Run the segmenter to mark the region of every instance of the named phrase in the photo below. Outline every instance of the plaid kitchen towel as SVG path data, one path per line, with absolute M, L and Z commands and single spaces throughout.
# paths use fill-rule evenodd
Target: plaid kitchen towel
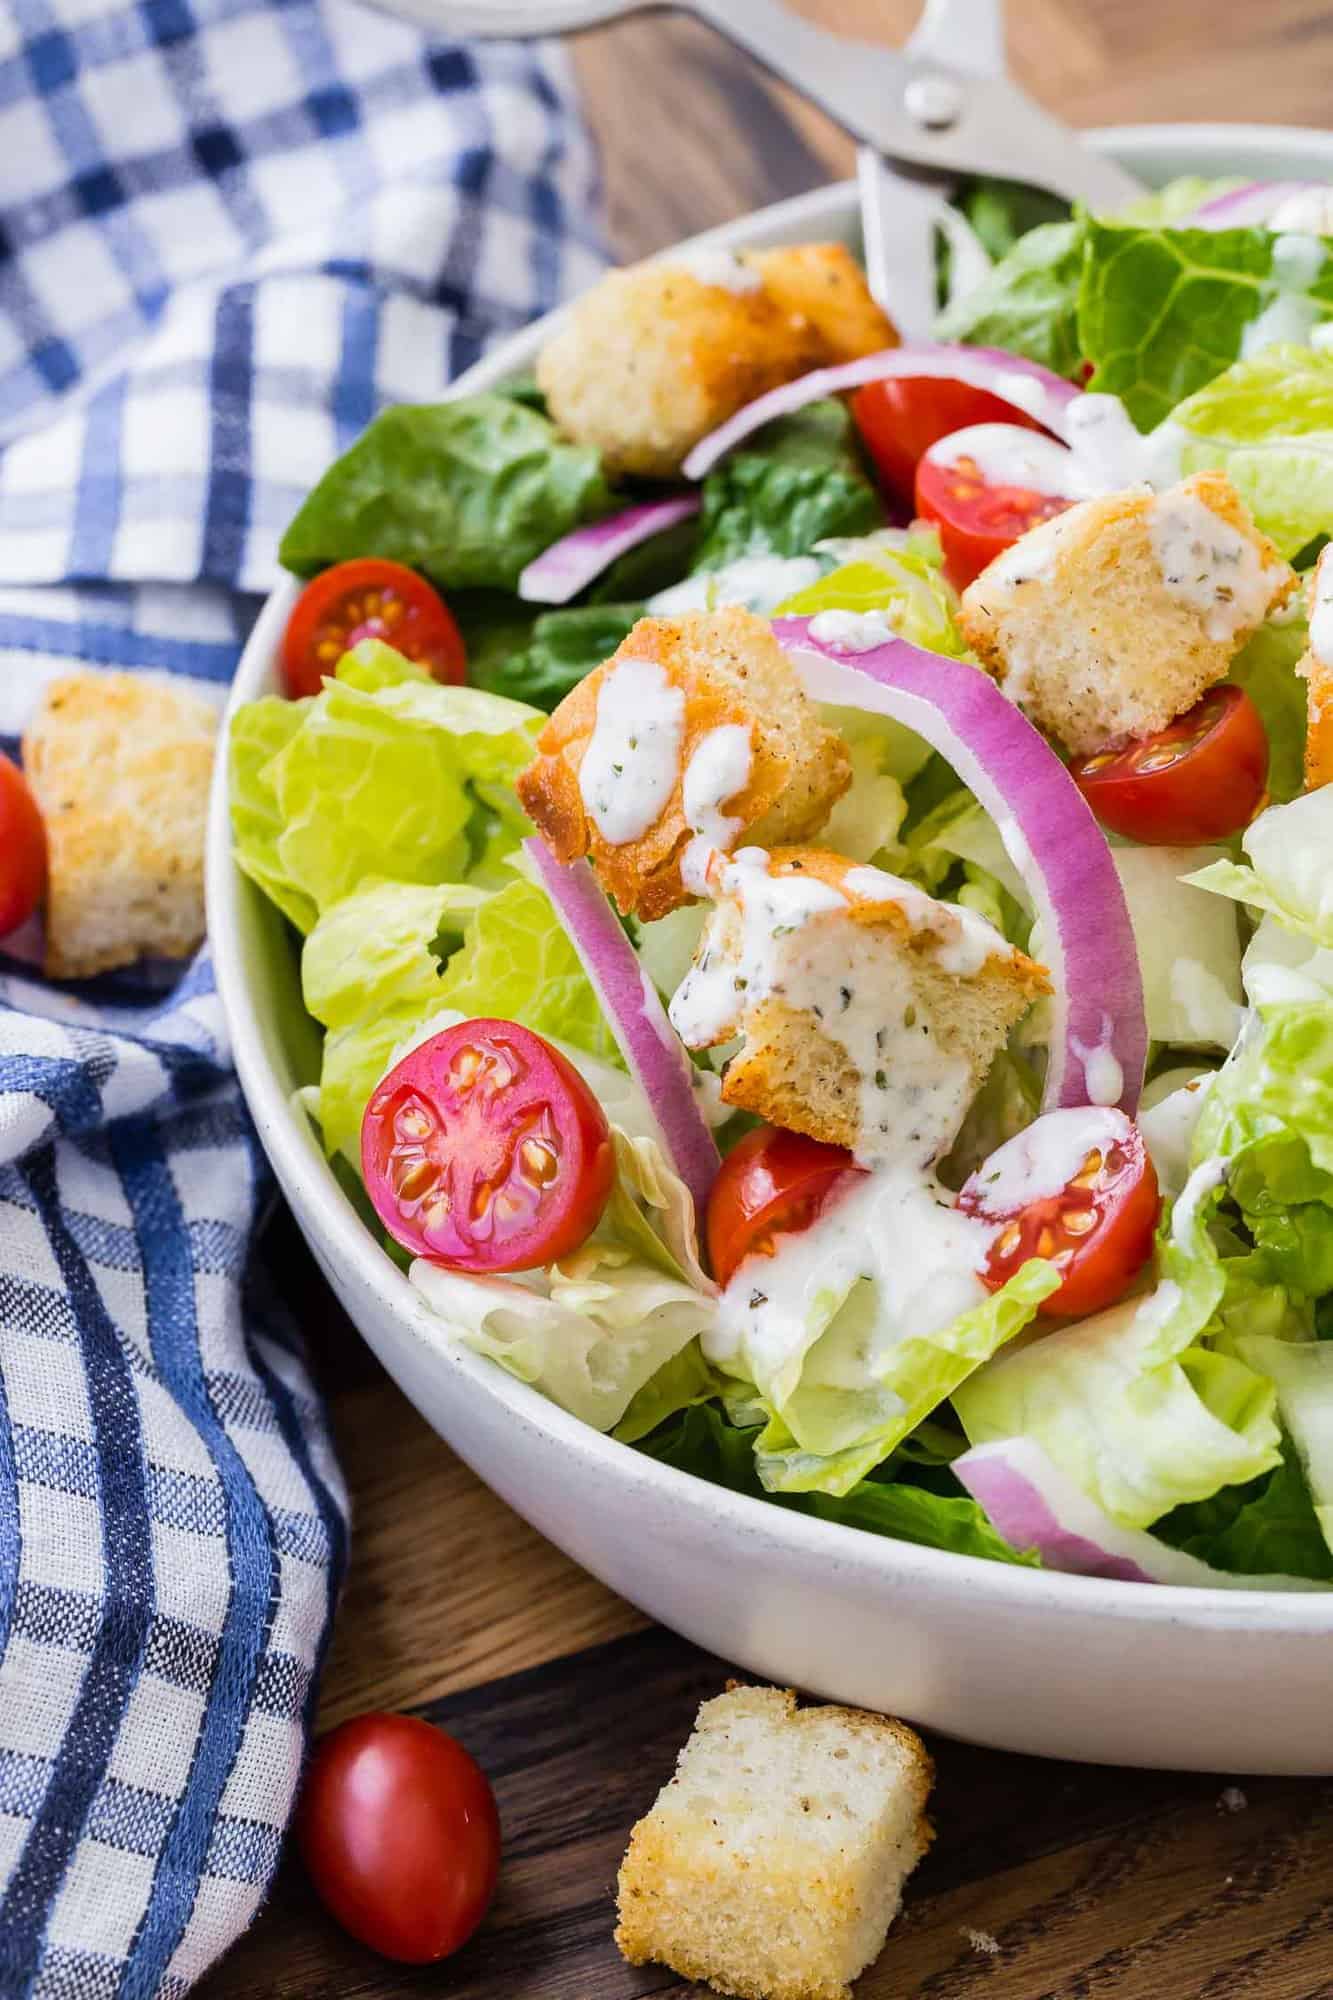
M 345 0 L 10 0 L 0 15 L 0 745 L 10 753 L 43 680 L 74 665 L 178 673 L 220 698 L 274 562 L 275 540 L 304 490 L 384 401 L 430 398 L 495 335 L 547 308 L 597 270 L 595 169 L 558 54 L 542 47 L 455 47 Z M 143 2000 L 182 1993 L 249 1920 L 270 1880 L 295 1786 L 345 1546 L 345 1498 L 296 1334 L 250 1248 L 270 1183 L 237 1091 L 206 954 L 188 968 L 143 967 L 76 989 L 40 979 L 38 939 L 17 935 L 0 954 L 0 2000 Z

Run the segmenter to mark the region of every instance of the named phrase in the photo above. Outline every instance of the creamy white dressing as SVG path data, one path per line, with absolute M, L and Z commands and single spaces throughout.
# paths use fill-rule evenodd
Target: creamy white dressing
M 1205 632 L 1212 641 L 1233 641 L 1242 628 L 1263 623 L 1272 589 L 1272 580 L 1253 541 L 1211 510 L 1195 492 L 1178 490 L 1157 497 L 1149 516 L 1149 530 L 1166 589 L 1174 597 L 1203 614 Z
M 1168 1199 L 1174 1199 L 1187 1182 L 1193 1136 L 1212 1081 L 1212 1073 L 1193 1074 L 1179 1069 L 1162 1081 L 1175 1081 L 1175 1085 L 1140 1107 L 1137 1120 L 1163 1192 Z
M 1271 271 L 1276 290 L 1274 297 L 1243 330 L 1241 358 L 1249 358 L 1278 343 L 1307 344 L 1314 326 L 1327 316 L 1324 306 L 1309 296 L 1309 287 L 1316 281 L 1325 263 L 1325 247 L 1317 234 L 1291 232 L 1278 235 L 1273 247 Z M 1275 218 L 1270 227 L 1280 227 Z
M 714 852 L 729 848 L 744 824 L 742 817 L 727 816 L 722 808 L 744 790 L 750 779 L 753 763 L 750 728 L 740 724 L 727 724 L 708 731 L 697 744 L 686 767 L 682 789 L 682 810 L 693 836 L 682 857 L 681 876 L 686 888 L 696 895 L 706 895 L 709 866 Z
M 991 954 L 1012 955 L 1006 942 L 977 913 L 936 901 L 901 879 L 867 866 L 848 870 L 842 890 L 801 873 L 772 875 L 763 849 L 747 848 L 711 870 L 710 884 L 719 899 L 702 933 L 694 964 L 671 1001 L 670 1019 L 687 1046 L 712 1046 L 738 1033 L 748 1009 L 773 998 L 806 1015 L 843 1051 L 858 1080 L 858 1164 L 878 1167 L 903 1151 L 916 1165 L 934 1159 L 953 1142 L 972 1094 L 972 1076 L 966 1058 L 944 1051 L 919 1006 L 911 964 L 885 947 L 875 928 L 846 920 L 850 902 L 896 903 L 913 931 L 932 935 L 934 962 L 954 976 L 973 976 Z
M 818 642 L 838 651 L 858 653 L 872 650 L 886 643 L 896 635 L 884 610 L 878 609 L 862 612 L 832 609 L 818 613 L 809 623 L 810 636 Z
M 1307 232 L 1316 236 L 1333 236 L 1333 186 L 1298 188 L 1287 195 L 1273 211 L 1266 225 L 1270 230 Z
M 1108 1108 L 1092 1105 L 1049 1111 L 997 1149 L 983 1165 L 976 1178 L 984 1211 L 996 1216 L 1006 1216 L 1029 1203 L 1057 1195 L 1078 1175 L 1092 1154 L 1105 1155 L 1124 1133 L 1123 1119 Z
M 735 252 L 721 247 L 700 247 L 673 257 L 672 265 L 686 271 L 702 284 L 722 289 L 737 295 L 751 295 L 763 289 L 763 278 L 759 270 L 743 262 Z
M 656 661 L 631 657 L 618 661 L 599 687 L 595 726 L 579 769 L 580 794 L 586 809 L 608 845 L 622 845 L 642 837 L 665 810 L 678 779 L 685 720 L 685 696 Z
M 772 1256 L 747 1259 L 720 1296 L 716 1319 L 701 1335 L 705 1354 L 717 1365 L 743 1373 L 781 1404 L 796 1388 L 805 1354 L 829 1325 L 829 1306 L 840 1301 L 842 1312 L 855 1311 L 855 1294 L 863 1283 L 876 1287 L 875 1311 L 864 1314 L 865 1348 L 838 1356 L 851 1387 L 877 1379 L 900 1340 L 931 1334 L 986 1299 L 980 1277 L 995 1227 L 955 1210 L 952 1196 L 929 1175 L 900 1160 L 852 1184 L 806 1229 L 779 1238 Z
M 1066 534 L 1070 514 L 1058 514 L 1030 529 L 991 563 L 984 574 L 1006 588 L 1017 588 L 1029 583 L 1049 581 L 1053 578 Z M 1010 660 L 1010 675 L 1015 671 L 1015 661 Z
M 815 556 L 787 558 L 768 555 L 744 556 L 716 571 L 696 573 L 650 597 L 646 609 L 653 615 L 674 617 L 693 612 L 738 607 L 766 616 L 787 598 L 810 586 L 822 576 L 825 565 Z
M 1019 486 L 1045 496 L 1069 499 L 1081 497 L 1080 468 L 1071 450 L 1050 436 L 1011 424 L 995 422 L 966 427 L 939 440 L 926 451 L 925 458 L 944 467 L 955 467 L 962 459 L 970 459 L 986 484 Z
M 1124 1077 L 1122 1065 L 1107 1046 L 1099 1046 L 1084 1057 L 1085 1084 L 1090 1102 L 1093 1106 L 1115 1106 L 1124 1093 Z
M 1119 397 L 1101 393 L 1085 394 L 1069 406 L 1065 416 L 1065 437 L 1076 463 L 1080 497 L 1090 497 L 1148 483 L 1156 490 L 1175 484 L 1181 476 L 1180 459 L 1184 433 L 1168 419 L 1146 436 L 1137 430 Z
M 1313 584 L 1309 626 L 1309 647 L 1320 668 L 1333 671 L 1333 543 L 1321 552 L 1316 566 Z

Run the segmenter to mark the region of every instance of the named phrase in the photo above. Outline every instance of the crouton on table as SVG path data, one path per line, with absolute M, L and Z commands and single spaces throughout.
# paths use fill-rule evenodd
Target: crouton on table
M 640 620 L 612 657 L 565 696 L 538 738 L 537 758 L 518 779 L 519 800 L 560 861 L 589 856 L 601 882 L 622 910 L 652 920 L 684 904 L 700 884 L 689 865 L 691 848 L 731 847 L 738 839 L 792 841 L 815 832 L 850 782 L 850 761 L 841 737 L 824 726 L 767 622 L 736 608 L 673 619 Z
M 985 569 L 963 593 L 959 625 L 984 664 L 1037 724 L 1073 754 L 1089 753 L 1161 730 L 1226 675 L 1237 650 L 1296 587 L 1295 574 L 1253 522 L 1226 474 L 1206 471 L 1159 495 L 1146 487 L 1084 501 L 1030 530 Z
M 715 901 L 690 970 L 670 1004 L 671 1020 L 688 1047 L 700 1048 L 743 1039 L 723 1073 L 722 1100 L 792 1130 L 849 1150 L 867 1168 L 909 1155 L 927 1164 L 948 1150 L 997 1050 L 1033 998 L 1049 989 L 1048 975 L 974 912 L 942 901 L 885 872 L 815 848 L 746 849 L 713 863 L 710 883 Z
M 207 803 L 217 724 L 215 707 L 199 696 L 150 676 L 86 671 L 50 682 L 23 738 L 23 763 L 46 824 L 49 872 L 46 924 L 46 970 L 52 977 L 85 977 L 130 962 L 143 954 L 182 956 L 196 948 L 204 933 L 203 856 Z
M 608 473 L 660 478 L 674 476 L 693 445 L 754 398 L 825 363 L 889 346 L 897 339 L 891 324 L 875 305 L 851 257 L 839 246 L 810 246 L 743 260 L 726 251 L 704 249 L 610 273 L 575 303 L 541 352 L 535 372 L 552 417 L 567 436 L 598 449 Z
M 617 1944 L 632 1964 L 660 1961 L 680 1974 L 749 2000 L 848 2000 L 851 1982 L 878 1954 L 901 1904 L 903 1885 L 933 1837 L 924 1811 L 934 1772 L 920 1739 L 902 1723 L 838 1706 L 798 1708 L 792 1691 L 736 1686 L 700 1707 L 694 1732 L 680 1754 L 675 1775 L 634 1830 L 619 1876 Z

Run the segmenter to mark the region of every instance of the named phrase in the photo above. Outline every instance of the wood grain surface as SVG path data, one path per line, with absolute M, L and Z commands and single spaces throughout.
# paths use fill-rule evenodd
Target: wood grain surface
M 690 1991 L 666 1973 L 624 1967 L 611 1944 L 613 1878 L 630 1827 L 669 1771 L 699 1699 L 720 1689 L 727 1668 L 655 1629 L 541 1540 L 451 1455 L 374 1364 L 291 1240 L 283 1244 L 321 1369 L 356 1510 L 353 1563 L 323 1687 L 325 1725 L 369 1707 L 412 1708 L 445 1723 L 475 1752 L 496 1783 L 506 1833 L 506 1866 L 497 1906 L 476 1941 L 452 1964 L 416 1972 L 384 1965 L 334 1929 L 289 1861 L 252 1931 L 201 1989 L 205 2000 L 383 2000 L 421 1993 L 458 2000 L 614 2000 Z M 1267 1780 L 1226 1787 L 1222 1780 L 1056 1766 L 935 1741 L 937 1838 L 879 1967 L 857 1990 L 867 2000 L 1328 2000 L 1333 1994 L 1333 1785 Z M 694 23 L 653 14 L 583 38 L 575 58 L 604 152 L 613 242 L 628 257 L 851 170 L 851 145 L 824 120 Z M 1326 124 L 1333 76 L 1333 7 L 1284 0 L 1010 0 L 1011 58 L 1026 84 L 1077 124 L 1191 118 Z M 897 38 L 915 17 L 911 0 L 797 0 L 803 11 L 846 31 Z

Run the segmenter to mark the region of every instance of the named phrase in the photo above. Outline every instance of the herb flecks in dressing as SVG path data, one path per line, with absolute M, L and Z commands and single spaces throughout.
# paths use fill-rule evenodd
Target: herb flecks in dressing
M 1178 490 L 1160 496 L 1154 503 L 1149 520 L 1150 533 L 1166 589 L 1172 596 L 1202 613 L 1207 637 L 1216 642 L 1233 641 L 1242 628 L 1262 624 L 1272 592 L 1272 580 L 1254 541 L 1211 510 L 1196 493 Z

